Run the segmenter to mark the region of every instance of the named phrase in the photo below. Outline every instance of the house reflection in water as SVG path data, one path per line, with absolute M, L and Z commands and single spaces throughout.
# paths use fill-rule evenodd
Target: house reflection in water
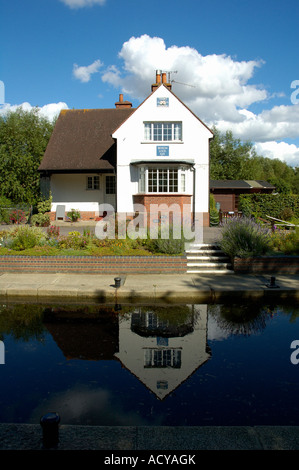
M 163 399 L 179 386 L 203 364 L 210 358 L 207 345 L 207 305 L 196 305 L 192 306 L 184 306 L 184 312 L 172 312 L 173 307 L 164 308 L 164 312 L 156 308 L 136 308 L 131 315 L 120 320 L 119 329 L 119 351 L 116 356 L 124 366 L 132 373 L 150 390 L 160 399 Z
M 162 400 L 185 381 L 202 365 L 211 357 L 207 343 L 207 305 L 186 305 L 184 306 L 150 307 L 135 307 L 122 309 L 121 313 L 117 313 L 112 309 L 105 309 L 93 315 L 80 312 L 64 311 L 60 309 L 48 309 L 44 316 L 44 324 L 67 359 L 100 360 L 118 360 L 122 366 L 140 380 L 158 399 Z

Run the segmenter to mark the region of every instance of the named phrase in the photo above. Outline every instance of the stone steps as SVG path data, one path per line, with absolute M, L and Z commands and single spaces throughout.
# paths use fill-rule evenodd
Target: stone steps
M 233 273 L 232 267 L 229 259 L 221 250 L 218 245 L 212 244 L 190 244 L 186 250 L 187 264 L 187 273 L 206 273 L 229 274 Z

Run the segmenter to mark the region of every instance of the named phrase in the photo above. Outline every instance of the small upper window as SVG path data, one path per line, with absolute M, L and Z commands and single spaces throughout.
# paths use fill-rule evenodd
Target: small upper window
M 99 190 L 100 185 L 99 182 L 99 176 L 88 176 L 87 179 L 87 190 Z
M 155 141 L 153 142 L 160 141 L 164 142 L 167 141 L 182 141 L 182 122 L 144 122 L 144 139 L 147 141 Z

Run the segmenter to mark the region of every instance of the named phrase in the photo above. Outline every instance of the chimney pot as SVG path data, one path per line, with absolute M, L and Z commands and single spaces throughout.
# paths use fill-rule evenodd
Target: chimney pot
M 132 103 L 128 101 L 124 101 L 123 98 L 123 94 L 119 94 L 119 101 L 115 103 L 116 108 L 130 108 L 132 107 Z

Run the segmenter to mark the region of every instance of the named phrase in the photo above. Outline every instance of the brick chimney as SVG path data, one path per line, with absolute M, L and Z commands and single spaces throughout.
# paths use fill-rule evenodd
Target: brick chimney
M 123 98 L 123 94 L 120 94 L 119 97 L 119 101 L 115 103 L 115 107 L 118 108 L 130 108 L 132 107 L 132 103 L 128 101 L 124 101 Z
M 152 84 L 152 88 L 151 86 L 152 92 L 156 90 L 162 84 L 164 84 L 170 91 L 171 89 L 171 84 L 169 83 L 167 83 L 167 75 L 164 71 L 162 74 L 161 70 L 157 70 L 156 73 L 156 83 Z

